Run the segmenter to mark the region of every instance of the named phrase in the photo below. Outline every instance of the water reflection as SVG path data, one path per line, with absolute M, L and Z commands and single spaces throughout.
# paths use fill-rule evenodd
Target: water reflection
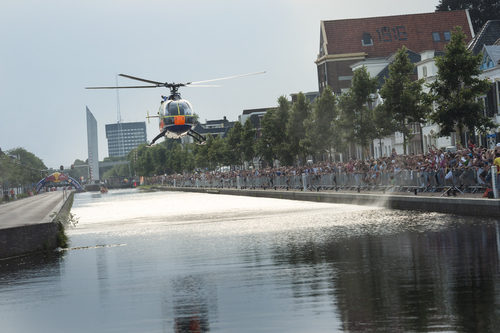
M 276 265 L 286 265 L 294 268 L 290 278 L 290 284 L 295 298 L 317 298 L 330 291 L 331 302 L 335 303 L 342 321 L 342 330 L 351 332 L 384 331 L 416 331 L 421 332 L 451 330 L 470 332 L 497 332 L 500 327 L 499 230 L 498 222 L 476 219 L 473 224 L 465 218 L 442 216 L 442 218 L 455 221 L 438 231 L 419 232 L 409 231 L 386 235 L 376 235 L 368 234 L 339 239 L 337 230 L 324 237 L 325 241 L 291 239 L 284 244 L 279 244 L 273 248 Z
M 282 332 L 428 332 L 432 331 L 463 332 L 500 332 L 500 226 L 496 220 L 465 218 L 442 214 L 393 211 L 377 208 L 185 193 L 111 192 L 99 198 L 86 194 L 76 195 L 73 213 L 80 219 L 75 228 L 68 231 L 73 249 L 63 256 L 18 259 L 10 262 L 0 261 L 0 325 L 2 331 L 23 332 L 43 331 L 60 332 Z M 59 320 L 46 322 L 56 312 Z
M 62 292 L 58 284 L 62 271 L 61 264 L 64 253 L 54 252 L 39 253 L 7 259 L 0 260 L 0 300 L 0 309 L 14 305 L 26 302 L 32 306 L 36 306 L 41 303 L 44 297 L 56 298 L 61 296 Z M 43 289 L 33 288 L 30 281 L 37 281 L 38 285 L 43 285 Z
M 209 312 L 214 312 L 216 308 L 215 294 L 213 291 L 213 286 L 209 285 L 208 281 L 201 276 L 188 275 L 184 277 L 174 280 L 172 285 L 174 292 L 173 298 L 174 316 L 175 320 L 174 329 L 176 333 L 192 333 L 209 332 Z

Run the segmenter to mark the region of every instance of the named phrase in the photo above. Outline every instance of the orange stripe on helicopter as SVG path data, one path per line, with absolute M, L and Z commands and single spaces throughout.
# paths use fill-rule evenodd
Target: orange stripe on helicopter
M 177 125 L 184 125 L 185 123 L 185 116 L 174 116 L 174 124 Z

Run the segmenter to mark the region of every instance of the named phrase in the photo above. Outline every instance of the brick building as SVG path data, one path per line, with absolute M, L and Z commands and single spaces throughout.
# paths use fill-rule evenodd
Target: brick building
M 461 26 L 469 41 L 473 38 L 474 33 L 467 10 L 452 11 L 365 18 L 321 21 L 320 42 L 319 54 L 316 61 L 317 67 L 319 89 L 320 93 L 328 84 L 337 95 L 351 86 L 352 72 L 351 66 L 357 63 L 369 60 L 373 62 L 379 59 L 383 62 L 404 45 L 413 52 L 418 53 L 430 50 L 443 51 L 446 44 L 450 39 L 454 27 Z M 382 69 L 385 64 L 380 64 Z

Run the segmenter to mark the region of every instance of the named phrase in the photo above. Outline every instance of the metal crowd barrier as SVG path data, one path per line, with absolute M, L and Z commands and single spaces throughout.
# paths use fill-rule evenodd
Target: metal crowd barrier
M 163 184 L 176 187 L 219 188 L 294 190 L 309 190 L 313 191 L 328 190 L 342 190 L 363 191 L 376 190 L 400 192 L 433 192 L 442 191 L 453 186 L 467 192 L 477 192 L 486 189 L 487 185 L 479 176 L 476 169 L 458 169 L 450 172 L 444 170 L 434 171 L 425 171 L 403 170 L 392 172 L 356 172 L 352 173 L 343 171 L 319 174 L 311 173 L 305 173 L 301 175 L 268 175 L 224 177 L 199 175 L 186 177 L 178 176 L 173 179 L 163 180 Z

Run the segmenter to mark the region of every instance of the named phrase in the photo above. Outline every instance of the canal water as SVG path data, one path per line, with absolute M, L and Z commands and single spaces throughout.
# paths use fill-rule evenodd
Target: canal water
M 142 193 L 134 190 L 121 190 L 102 194 L 83 193 L 76 195 L 72 211 L 75 222 L 68 230 L 71 249 L 52 254 L 0 261 L 0 332 L 230 332 L 500 332 L 500 228 L 499 221 L 442 214 L 387 210 L 382 208 L 195 193 L 167 192 Z

